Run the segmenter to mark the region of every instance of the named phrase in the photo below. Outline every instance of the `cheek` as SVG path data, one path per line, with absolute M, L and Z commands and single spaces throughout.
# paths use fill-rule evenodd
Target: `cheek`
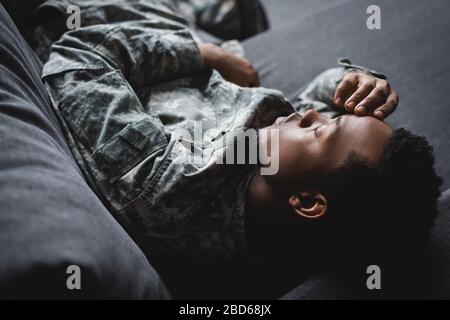
M 280 157 L 280 168 L 279 173 L 285 177 L 289 176 L 297 178 L 305 176 L 308 173 L 318 170 L 317 167 L 321 167 L 323 158 L 321 155 L 321 150 L 319 145 L 315 140 L 310 138 L 306 134 L 293 136 L 292 134 L 280 134 L 280 147 L 279 151 Z
M 353 151 L 354 143 L 352 137 L 347 139 L 339 139 L 328 144 L 328 148 L 323 148 L 321 155 L 324 159 L 328 159 L 324 165 L 326 170 L 331 170 L 339 168 L 344 163 L 348 156 L 351 151 Z

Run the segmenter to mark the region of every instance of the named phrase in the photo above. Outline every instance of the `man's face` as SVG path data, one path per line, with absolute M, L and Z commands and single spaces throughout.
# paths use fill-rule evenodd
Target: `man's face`
M 278 182 L 282 185 L 288 185 L 302 188 L 306 184 L 313 183 L 317 177 L 341 166 L 352 151 L 370 164 L 375 164 L 381 160 L 384 147 L 392 134 L 393 129 L 383 122 L 372 117 L 360 117 L 353 115 L 345 115 L 332 119 L 327 118 L 314 111 L 310 110 L 302 116 L 294 113 L 286 117 L 279 117 L 269 129 L 279 129 L 279 170 L 277 174 L 269 178 L 274 182 Z

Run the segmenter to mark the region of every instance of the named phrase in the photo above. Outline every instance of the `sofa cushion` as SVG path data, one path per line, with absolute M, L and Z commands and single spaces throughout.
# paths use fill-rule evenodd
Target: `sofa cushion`
M 42 65 L 22 38 L 5 10 L 0 3 L 0 227 L 0 297 L 7 298 L 167 298 L 168 294 L 160 279 L 141 251 L 105 208 L 85 182 L 65 142 L 57 120 L 54 116 L 40 77 Z M 78 265 L 81 272 L 81 290 L 68 290 L 66 282 L 71 274 L 65 273 L 70 265 Z

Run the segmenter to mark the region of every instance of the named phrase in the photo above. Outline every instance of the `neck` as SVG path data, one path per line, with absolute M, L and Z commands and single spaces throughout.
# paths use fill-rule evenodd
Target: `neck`
M 275 204 L 274 198 L 271 191 L 271 187 L 263 176 L 262 177 L 258 171 L 252 179 L 249 185 L 246 204 L 246 228 L 248 243 L 251 250 L 266 250 L 268 246 L 273 246 L 274 244 L 273 240 L 279 220 L 277 218 L 281 213 L 279 208 Z

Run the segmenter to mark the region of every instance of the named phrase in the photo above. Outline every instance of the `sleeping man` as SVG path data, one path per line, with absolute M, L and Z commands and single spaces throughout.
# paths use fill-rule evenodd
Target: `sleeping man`
M 155 265 L 181 269 L 189 265 L 202 270 L 249 258 L 269 258 L 280 254 L 312 251 L 320 258 L 331 256 L 338 251 L 361 257 L 368 253 L 374 257 L 399 243 L 425 239 L 436 213 L 436 200 L 439 194 L 440 179 L 434 174 L 432 149 L 425 140 L 403 129 L 393 129 L 383 121 L 397 106 L 398 96 L 381 75 L 343 61 L 342 66 L 325 71 L 309 84 L 293 105 L 278 91 L 260 87 L 257 73 L 250 62 L 213 44 L 202 43 L 175 13 L 147 10 L 140 1 L 139 12 L 147 18 L 132 20 L 131 15 L 121 14 L 126 19 L 89 25 L 66 33 L 52 46 L 52 53 L 43 70 L 43 78 L 74 155 L 92 187 L 118 220 L 141 246 Z M 270 163 L 259 157 L 256 162 L 239 164 L 220 161 L 230 149 L 236 149 L 235 139 L 222 139 L 235 133 L 236 129 L 256 131 L 259 155 L 267 153 Z M 192 154 L 202 154 L 208 154 L 206 161 L 192 161 Z M 275 161 L 279 164 L 268 174 L 260 170 L 271 166 Z M 199 126 L 201 139 L 192 139 Z M 131 3 L 122 12 L 132 11 Z

